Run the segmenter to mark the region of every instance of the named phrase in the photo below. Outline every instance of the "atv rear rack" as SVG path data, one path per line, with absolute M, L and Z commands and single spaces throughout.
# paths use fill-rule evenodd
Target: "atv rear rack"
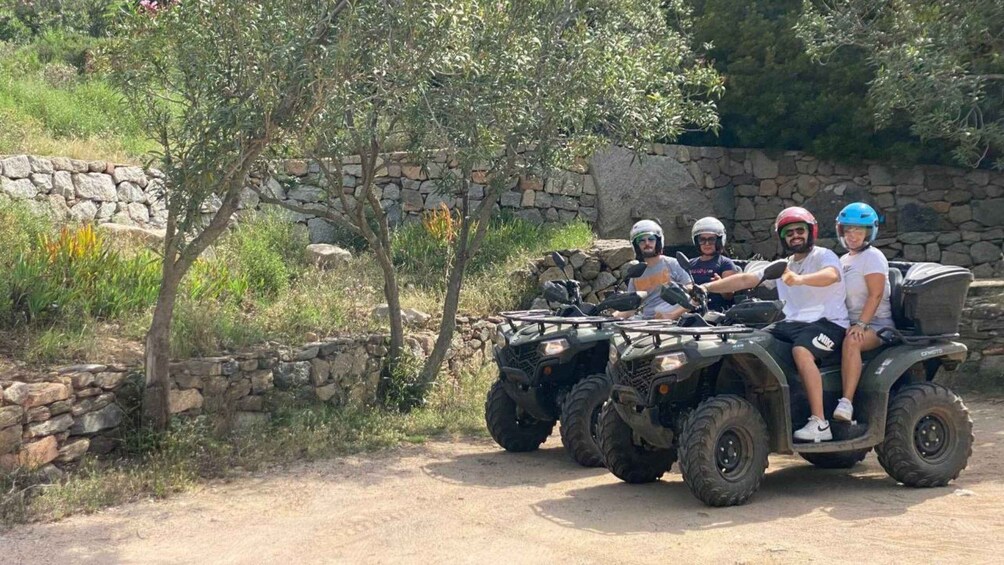
M 559 327 L 563 325 L 577 326 L 584 325 L 593 325 L 599 330 L 603 325 L 618 321 L 618 319 L 604 316 L 582 316 L 566 317 L 555 315 L 549 310 L 526 310 L 524 311 L 515 311 L 501 312 L 500 315 L 507 320 L 511 329 L 516 330 L 515 322 L 533 323 L 538 325 L 541 333 L 546 325 L 555 325 Z
M 725 343 L 733 334 L 745 334 L 752 333 L 755 329 L 745 326 L 708 326 L 680 327 L 675 320 L 643 320 L 641 321 L 624 321 L 616 323 L 615 326 L 620 332 L 625 341 L 630 345 L 631 339 L 628 333 L 640 333 L 653 336 L 656 346 L 661 346 L 662 336 L 690 336 L 698 341 L 705 336 L 716 336 Z

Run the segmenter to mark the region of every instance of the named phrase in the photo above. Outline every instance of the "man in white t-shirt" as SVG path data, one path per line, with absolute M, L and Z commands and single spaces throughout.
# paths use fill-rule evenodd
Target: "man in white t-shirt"
M 779 298 L 784 301 L 785 320 L 765 328 L 778 339 L 792 344 L 793 358 L 806 391 L 812 414 L 804 427 L 795 431 L 794 438 L 800 441 L 827 441 L 833 439 L 829 423 L 824 417 L 822 379 L 817 363 L 840 355 L 842 342 L 849 323 L 841 264 L 836 254 L 830 250 L 814 245 L 818 232 L 818 225 L 813 215 L 802 207 L 790 207 L 781 211 L 775 222 L 775 231 L 780 238 L 785 251 L 790 254 L 788 268 L 780 280 L 776 282 Z M 760 273 L 741 273 L 731 277 L 702 285 L 709 292 L 733 292 L 750 288 L 760 282 Z

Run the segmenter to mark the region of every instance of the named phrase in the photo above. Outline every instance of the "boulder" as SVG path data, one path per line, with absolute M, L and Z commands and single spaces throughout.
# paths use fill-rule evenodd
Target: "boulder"
M 635 153 L 623 148 L 612 146 L 593 155 L 590 165 L 597 195 L 597 207 L 600 212 L 596 228 L 600 237 L 625 237 L 636 220 L 644 218 L 660 219 L 666 232 L 666 241 L 670 244 L 686 244 L 690 242 L 690 225 L 678 226 L 674 220 L 685 210 L 687 216 L 696 218 L 713 214 L 713 205 L 709 197 L 699 187 L 687 166 L 674 159 L 658 156 L 650 156 L 639 159 Z
M 599 259 L 611 269 L 617 269 L 635 258 L 635 252 L 633 247 L 628 240 L 616 239 L 611 240 L 597 240 L 593 248 L 593 252 L 597 255 Z
M 35 197 L 38 193 L 37 187 L 28 179 L 23 179 L 11 180 L 7 178 L 0 177 L 0 193 L 5 193 L 13 198 L 22 199 L 30 199 Z
M 1002 250 L 1000 245 L 996 245 L 985 241 L 981 241 L 974 244 L 970 249 L 970 253 L 975 264 L 998 261 L 1002 258 Z
M 116 185 L 125 182 L 133 183 L 144 188 L 147 184 L 147 177 L 145 172 L 141 167 L 131 166 L 120 166 L 115 168 L 112 174 L 112 179 Z
M 20 423 L 23 415 L 24 415 L 24 409 L 19 406 L 5 406 L 0 408 L 0 429 L 6 428 Z
M 330 269 L 340 267 L 346 265 L 352 258 L 351 252 L 334 245 L 322 243 L 315 243 L 307 246 L 305 252 L 307 262 L 316 266 L 322 269 Z
M 12 426 L 4 428 L 0 428 L 0 456 L 14 451 L 22 444 L 22 431 L 20 426 Z
M 77 438 L 79 439 L 69 441 L 62 447 L 58 450 L 58 455 L 55 460 L 58 462 L 69 462 L 77 460 L 87 452 L 90 446 L 90 440 L 87 438 Z
M 27 436 L 32 438 L 51 435 L 68 430 L 74 424 L 74 420 L 71 414 L 62 414 L 62 415 L 40 423 L 29 425 L 27 429 Z
M 408 325 L 413 325 L 420 326 L 425 324 L 431 319 L 430 315 L 417 309 L 407 308 L 403 308 L 401 311 L 403 322 Z M 372 310 L 371 314 L 374 318 L 383 319 L 389 319 L 389 309 L 388 305 L 384 303 L 377 306 Z
M 107 429 L 116 427 L 121 423 L 124 413 L 120 407 L 116 404 L 110 404 L 97 411 L 87 413 L 77 417 L 70 430 L 70 435 L 79 435 L 92 434 Z M 190 391 L 171 391 L 170 402 L 171 412 L 175 413 L 183 410 L 174 410 L 175 407 L 179 406 L 175 393 L 187 393 Z M 201 406 L 201 394 L 199 397 L 199 406 Z M 199 393 L 194 390 L 190 392 Z
M 13 179 L 20 179 L 27 178 L 32 171 L 31 164 L 28 157 L 24 155 L 17 155 L 0 160 L 0 170 L 4 176 Z
M 25 402 L 29 395 L 30 389 L 26 383 L 19 382 L 15 382 L 5 388 L 3 392 L 3 399 L 8 403 L 20 405 Z
M 58 443 L 56 437 L 49 436 L 34 442 L 24 444 L 19 452 L 15 461 L 8 457 L 3 466 L 8 467 L 12 463 L 17 466 L 32 470 L 42 467 L 55 459 L 58 455 Z
M 73 174 L 76 196 L 79 198 L 107 202 L 112 201 L 116 201 L 118 197 L 116 187 L 110 176 L 102 173 Z
M 328 220 L 321 218 L 312 218 L 307 221 L 308 234 L 309 240 L 312 244 L 332 242 L 335 238 L 335 226 Z
M 275 386 L 280 389 L 291 389 L 309 384 L 310 380 L 310 373 L 311 365 L 309 361 L 300 361 L 298 362 L 282 362 L 278 363 L 273 374 L 274 382 Z
M 169 413 L 174 414 L 194 410 L 201 410 L 204 400 L 202 395 L 197 389 L 187 389 L 185 390 L 172 390 L 169 394 Z M 108 405 L 110 407 L 116 405 Z
M 68 386 L 58 383 L 31 383 L 27 385 L 28 387 L 28 395 L 24 402 L 25 408 L 44 405 L 61 400 L 67 399 L 71 392 Z

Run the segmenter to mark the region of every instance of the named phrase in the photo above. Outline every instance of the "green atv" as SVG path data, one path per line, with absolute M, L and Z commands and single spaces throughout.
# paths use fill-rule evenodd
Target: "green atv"
M 584 466 L 602 466 L 602 459 L 595 441 L 596 425 L 600 408 L 609 396 L 610 383 L 605 373 L 609 355 L 609 342 L 615 331 L 613 324 L 619 319 L 599 314 L 606 310 L 627 311 L 638 309 L 643 303 L 641 292 L 615 294 L 596 305 L 582 302 L 578 281 L 562 280 L 545 283 L 544 298 L 559 305 L 557 309 L 502 312 L 503 321 L 495 339 L 494 357 L 501 374 L 487 394 L 485 414 L 488 430 L 495 441 L 507 451 L 523 452 L 536 450 L 550 435 L 556 422 L 561 421 L 560 433 L 563 445 L 574 460 Z M 552 257 L 559 268 L 564 268 L 564 259 L 554 253 Z M 628 272 L 628 277 L 636 276 L 645 270 L 643 265 Z
M 850 423 L 832 421 L 833 441 L 797 444 L 792 438 L 793 424 L 809 417 L 808 403 L 793 361 L 791 347 L 750 323 L 781 318 L 780 301 L 743 301 L 721 316 L 709 315 L 701 288 L 666 287 L 662 298 L 691 310 L 677 326 L 653 321 L 619 323 L 615 357 L 609 369 L 613 382 L 611 398 L 601 413 L 598 437 L 606 465 L 620 479 L 634 483 L 655 481 L 679 458 L 681 474 L 695 496 L 710 506 L 742 505 L 760 488 L 771 453 L 797 454 L 815 465 L 827 468 L 851 468 L 875 448 L 880 465 L 897 481 L 913 487 L 943 486 L 957 477 L 967 464 L 973 444 L 972 420 L 961 399 L 947 388 L 932 381 L 940 369 L 953 370 L 966 359 L 967 348 L 956 340 L 959 317 L 972 276 L 967 269 L 930 264 L 892 263 L 890 271 L 891 299 L 897 328 L 881 332 L 886 345 L 866 354 L 861 382 L 854 400 L 858 420 Z M 839 362 L 822 366 L 825 411 L 831 413 L 842 391 Z M 760 281 L 779 278 L 784 271 L 784 260 L 758 267 L 764 271 Z

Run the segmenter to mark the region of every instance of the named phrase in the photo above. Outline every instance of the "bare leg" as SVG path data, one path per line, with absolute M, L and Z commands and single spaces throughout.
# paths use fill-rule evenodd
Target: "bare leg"
M 842 362 L 841 369 L 843 388 L 843 397 L 853 402 L 854 395 L 861 376 L 862 368 L 861 353 L 874 349 L 883 343 L 874 330 L 867 329 L 861 341 L 848 338 L 844 340 L 842 348 Z
M 792 351 L 795 363 L 797 368 L 808 398 L 812 415 L 815 416 L 821 420 L 825 420 L 823 409 L 823 395 L 821 374 L 815 363 L 815 359 L 812 354 L 807 348 L 800 346 L 795 346 Z

